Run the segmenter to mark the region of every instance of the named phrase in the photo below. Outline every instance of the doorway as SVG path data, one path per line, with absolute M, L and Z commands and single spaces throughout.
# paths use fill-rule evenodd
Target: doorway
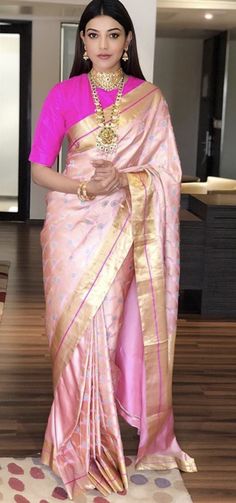
M 222 133 L 223 111 L 224 90 L 226 55 L 228 36 L 228 32 L 223 32 L 213 37 L 209 38 L 204 41 L 202 70 L 199 127 L 198 144 L 197 167 L 196 174 L 202 181 L 206 180 L 208 176 L 220 176 L 220 166 Z
M 32 23 L 9 20 L 0 20 L 0 72 L 1 76 L 0 83 L 0 173 L 0 219 L 24 221 L 29 218 L 30 194 L 30 172 L 28 158 L 31 140 L 31 56 L 32 34 Z

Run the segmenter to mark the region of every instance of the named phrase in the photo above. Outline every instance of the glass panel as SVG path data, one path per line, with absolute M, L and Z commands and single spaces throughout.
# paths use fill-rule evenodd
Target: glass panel
M 235 155 L 236 151 L 235 146 L 236 117 L 236 37 L 233 29 L 230 33 L 230 37 L 228 43 L 227 73 L 226 77 L 227 81 L 227 91 L 224 104 L 225 112 L 223 124 L 223 135 L 221 159 L 220 171 L 221 177 L 225 178 L 236 179 L 235 160 Z
M 76 24 L 63 23 L 61 26 L 61 80 L 68 79 L 72 66 L 74 58 L 75 48 L 76 37 L 77 29 L 78 25 Z
M 72 66 L 74 57 L 76 36 L 78 24 L 73 24 L 63 23 L 61 26 L 61 80 L 68 79 Z M 59 171 L 62 172 L 65 166 L 67 149 L 67 140 L 64 140 L 61 151 L 59 159 Z
M 1 112 L 0 117 L 0 176 L 1 182 L 0 187 L 0 211 L 13 212 L 18 212 L 18 177 L 19 155 L 19 94 L 20 88 L 19 84 L 20 72 L 20 35 L 16 34 L 0 33 L 0 108 Z

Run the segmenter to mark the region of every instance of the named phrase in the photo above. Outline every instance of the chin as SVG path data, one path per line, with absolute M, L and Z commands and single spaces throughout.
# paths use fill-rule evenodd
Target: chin
M 100 61 L 96 61 L 95 65 L 94 65 L 98 72 L 99 71 L 107 71 L 107 72 L 111 71 L 115 68 L 119 66 L 120 66 L 120 61 L 116 62 L 107 61 L 103 61 L 99 60 Z

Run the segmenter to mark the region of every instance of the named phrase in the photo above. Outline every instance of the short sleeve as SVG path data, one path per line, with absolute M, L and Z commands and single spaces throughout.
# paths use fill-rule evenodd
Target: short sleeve
M 65 123 L 63 115 L 63 98 L 60 84 L 58 84 L 52 88 L 45 100 L 36 126 L 32 145 L 29 160 L 33 162 L 45 165 L 49 167 L 53 165 L 60 150 L 65 133 Z

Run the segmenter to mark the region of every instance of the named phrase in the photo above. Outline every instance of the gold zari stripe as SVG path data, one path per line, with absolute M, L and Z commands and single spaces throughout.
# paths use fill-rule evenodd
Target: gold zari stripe
M 53 363 L 53 378 L 55 388 L 59 378 L 64 368 L 70 360 L 72 354 L 80 338 L 84 333 L 96 312 L 102 303 L 118 271 L 126 257 L 132 244 L 132 232 L 127 205 L 121 206 L 115 219 L 102 246 L 99 250 L 91 266 L 81 279 L 72 297 L 69 301 L 57 325 L 54 338 L 51 347 L 51 352 Z M 74 318 L 79 306 L 81 306 L 80 312 L 69 329 L 70 323 Z M 70 335 L 64 336 L 68 329 Z M 84 302 L 84 299 L 89 291 L 89 294 Z
M 132 208 L 132 224 L 134 244 L 134 258 L 139 308 L 141 319 L 144 347 L 144 355 L 146 374 L 146 411 L 148 435 L 148 444 L 152 443 L 161 427 L 161 423 L 166 419 L 163 413 L 163 400 L 165 400 L 165 410 L 168 390 L 165 389 L 165 382 L 167 378 L 168 369 L 166 364 L 167 360 L 168 343 L 165 304 L 165 288 L 163 264 L 161 249 L 156 230 L 154 216 L 152 175 L 146 171 L 138 174 L 132 173 L 128 174 L 129 186 L 131 194 Z
M 122 97 L 119 121 L 119 128 L 123 127 L 130 121 L 134 120 L 146 109 L 148 109 L 148 105 L 147 101 L 150 95 L 152 100 L 154 91 L 159 102 L 160 94 L 155 86 L 147 82 L 145 82 L 132 91 L 132 93 L 128 93 Z M 98 132 L 96 124 L 96 114 L 92 114 L 74 125 L 70 128 L 67 134 L 69 143 L 73 145 L 72 149 L 81 152 L 91 149 L 96 145 L 96 140 Z M 110 117 L 112 106 L 105 108 L 105 112 L 107 115 L 107 119 Z M 74 140 L 78 138 L 78 146 L 76 141 Z

